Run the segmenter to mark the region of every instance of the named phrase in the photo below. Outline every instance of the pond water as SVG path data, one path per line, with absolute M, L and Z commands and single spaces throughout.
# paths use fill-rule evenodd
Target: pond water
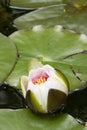
M 81 123 L 83 124 L 86 120 L 87 123 L 87 102 L 86 98 L 87 92 L 87 85 L 86 85 L 82 87 L 83 88 L 70 93 L 68 97 L 68 99 L 65 107 L 63 111 L 64 113 L 68 113 L 72 115 L 74 117 Z M 9 108 L 13 109 L 26 108 L 26 104 L 24 99 L 22 95 L 20 90 L 16 89 L 15 88 L 4 83 L 0 87 L 0 108 Z M 8 36 L 13 32 L 17 30 L 15 26 L 14 28 L 13 21 L 14 19 L 19 16 L 27 12 L 32 11 L 30 10 L 20 10 L 12 8 L 9 8 L 5 6 L 0 5 L 0 32 L 7 36 Z
M 20 91 L 21 90 L 18 90 L 12 87 L 7 85 L 8 84 L 2 84 L 0 87 L 0 108 L 9 108 L 14 109 L 25 108 L 26 106 L 25 101 Z
M 68 97 L 66 106 L 64 110 L 64 111 L 68 113 L 77 119 L 80 123 L 86 121 L 87 123 L 87 85 L 86 85 L 81 88 L 81 89 L 73 91 L 72 93 L 71 91 Z
M 5 6 L 7 5 L 0 4 L 0 32 L 7 36 L 11 34 L 12 33 L 17 30 L 15 26 L 13 24 L 13 20 L 19 16 L 20 16 L 25 13 L 33 11 L 31 10 L 26 9 L 28 10 L 25 9 L 21 9 Z

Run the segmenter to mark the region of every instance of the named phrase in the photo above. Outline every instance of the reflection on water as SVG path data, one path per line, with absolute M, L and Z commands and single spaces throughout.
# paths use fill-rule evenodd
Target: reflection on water
M 0 1 L 0 32 L 7 36 L 11 34 L 12 33 L 17 30 L 13 23 L 13 20 L 18 17 L 28 12 L 29 12 L 33 11 L 29 9 L 30 10 L 26 9 L 28 10 L 24 9 L 20 9 L 13 7 L 9 7 L 8 4 L 5 3 L 4 5 L 4 3 Z
M 10 34 L 16 30 L 16 29 L 13 25 L 13 17 L 12 10 L 6 7 L 3 7 L 1 4 L 0 6 L 0 32 L 8 36 Z

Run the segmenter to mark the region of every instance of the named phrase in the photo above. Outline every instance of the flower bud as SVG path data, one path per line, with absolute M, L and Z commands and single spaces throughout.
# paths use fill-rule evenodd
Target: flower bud
M 26 99 L 27 104 L 33 111 L 41 113 L 52 113 L 58 111 L 62 106 L 65 102 L 67 98 L 68 94 L 69 87 L 68 82 L 65 77 L 60 71 L 56 71 L 54 68 L 49 65 L 46 65 L 39 67 L 36 69 L 34 69 L 30 70 L 28 78 L 27 76 L 22 76 L 21 80 L 21 84 L 23 92 L 23 94 Z

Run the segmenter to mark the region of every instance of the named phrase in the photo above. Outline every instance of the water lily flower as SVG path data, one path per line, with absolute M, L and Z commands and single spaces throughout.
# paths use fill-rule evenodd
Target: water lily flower
M 21 85 L 24 96 L 26 99 L 26 101 L 28 105 L 33 111 L 43 113 L 52 113 L 60 109 L 65 102 L 68 95 L 68 89 L 69 91 L 68 87 L 68 85 L 69 87 L 68 82 L 65 77 L 60 71 L 56 71 L 54 68 L 49 65 L 45 65 L 41 67 L 39 67 L 36 69 L 34 69 L 30 70 L 28 77 L 26 76 L 22 76 L 21 81 Z

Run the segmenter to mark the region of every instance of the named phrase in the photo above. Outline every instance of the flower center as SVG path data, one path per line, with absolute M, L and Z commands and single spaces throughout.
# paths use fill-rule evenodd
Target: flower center
M 45 82 L 46 81 L 48 80 L 44 77 L 40 77 L 40 78 L 36 80 L 35 85 L 39 84 L 37 85 L 39 85 Z
M 32 82 L 36 85 L 39 85 L 47 81 L 47 80 L 49 76 L 46 74 L 42 74 L 38 76 L 34 78 L 33 78 Z

